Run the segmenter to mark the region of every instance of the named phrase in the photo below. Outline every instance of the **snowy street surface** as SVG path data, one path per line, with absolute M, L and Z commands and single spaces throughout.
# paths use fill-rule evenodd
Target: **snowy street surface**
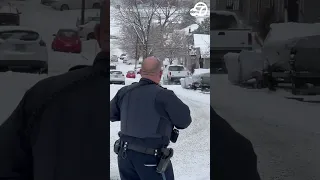
M 282 94 L 270 93 L 266 90 L 262 90 L 246 89 L 230 85 L 226 75 L 211 75 L 211 82 L 212 86 L 211 93 L 211 106 L 238 131 L 251 140 L 253 144 L 258 157 L 258 165 L 259 171 L 263 180 L 316 180 L 320 179 L 320 173 L 319 168 L 320 156 L 318 155 L 320 148 L 320 125 L 319 116 L 320 104 L 301 102 L 284 98 Z

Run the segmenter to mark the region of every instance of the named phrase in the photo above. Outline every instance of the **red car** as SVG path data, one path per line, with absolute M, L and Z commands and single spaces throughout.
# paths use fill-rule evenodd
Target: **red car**
M 79 34 L 78 33 L 76 30 L 68 29 L 60 29 L 57 34 L 54 34 L 55 37 L 52 43 L 52 48 L 54 51 L 65 52 L 77 53 L 81 53 L 82 49 L 82 45 Z
M 128 71 L 126 75 L 127 78 L 136 78 L 135 71 Z

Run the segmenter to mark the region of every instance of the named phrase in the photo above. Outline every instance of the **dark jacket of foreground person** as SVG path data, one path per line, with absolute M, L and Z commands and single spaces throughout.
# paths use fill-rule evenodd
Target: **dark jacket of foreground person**
M 250 141 L 243 136 L 237 132 L 222 118 L 214 111 L 212 107 L 211 108 L 211 135 L 212 141 L 210 154 L 211 160 L 211 179 L 216 180 L 261 180 L 257 169 L 257 157 L 255 153 L 252 145 Z
M 110 102 L 109 85 L 109 54 L 99 53 L 96 58 L 93 66 L 87 67 L 69 72 L 65 74 L 48 78 L 39 82 L 29 90 L 25 94 L 18 106 L 11 115 L 0 127 L 0 180 L 92 180 L 105 180 L 110 178 L 109 173 L 110 156 L 109 131 L 109 106 Z

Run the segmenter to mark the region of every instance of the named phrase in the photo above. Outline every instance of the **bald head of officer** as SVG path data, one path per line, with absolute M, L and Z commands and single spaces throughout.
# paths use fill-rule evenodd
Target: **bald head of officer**
M 162 70 L 161 68 L 162 64 L 160 60 L 155 57 L 151 56 L 153 57 L 148 57 L 143 61 L 142 66 L 140 72 L 142 78 L 146 78 L 151 80 L 156 83 L 159 84 L 161 79 L 162 74 Z

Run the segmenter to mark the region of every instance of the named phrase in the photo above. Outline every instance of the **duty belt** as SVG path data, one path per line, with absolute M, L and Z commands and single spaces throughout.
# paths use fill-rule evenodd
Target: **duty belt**
M 167 148 L 160 149 L 148 148 L 141 146 L 133 144 L 129 144 L 129 143 L 125 141 L 121 141 L 121 149 L 125 150 L 124 151 L 128 149 L 131 150 L 141 153 L 151 155 L 157 156 L 161 155 L 162 150 Z

